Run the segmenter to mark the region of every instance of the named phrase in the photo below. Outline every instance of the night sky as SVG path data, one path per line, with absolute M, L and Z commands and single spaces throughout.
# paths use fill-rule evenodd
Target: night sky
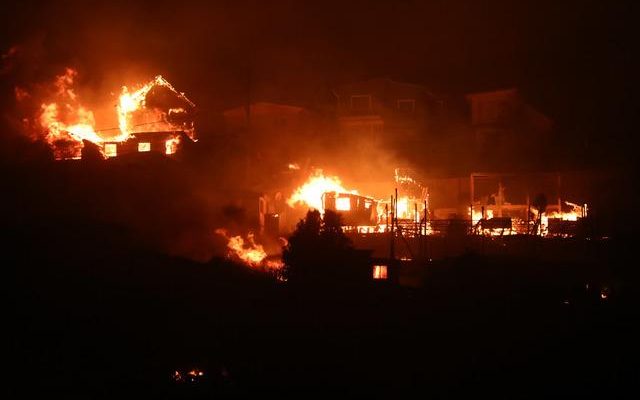
M 106 2 L 89 5 L 84 1 L 26 2 L 0 5 L 4 21 L 0 26 L 2 54 L 17 45 L 23 49 L 19 67 L 3 76 L 3 80 L 27 81 L 57 74 L 66 65 L 77 67 L 83 84 L 98 90 L 120 86 L 122 81 L 162 74 L 191 96 L 200 108 L 215 112 L 244 102 L 249 79 L 255 98 L 310 106 L 324 99 L 334 85 L 375 77 L 387 77 L 402 81 L 425 84 L 437 93 L 456 96 L 467 92 L 519 86 L 531 104 L 553 118 L 560 134 L 593 149 L 593 157 L 603 150 L 619 152 L 630 139 L 633 106 L 630 84 L 636 73 L 632 65 L 634 41 L 630 29 L 636 7 L 632 2 L 603 2 L 485 1 L 481 2 L 437 1 L 208 2 L 170 1 L 138 2 Z

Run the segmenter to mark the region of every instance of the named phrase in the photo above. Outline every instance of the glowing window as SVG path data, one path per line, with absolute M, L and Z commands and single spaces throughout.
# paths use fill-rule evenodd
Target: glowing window
M 373 268 L 373 279 L 377 279 L 375 280 L 381 279 L 387 279 L 388 277 L 387 266 L 385 265 L 374 265 Z
M 336 198 L 336 210 L 343 211 L 348 211 L 351 209 L 350 198 L 348 197 L 340 197 Z
M 141 152 L 149 152 L 151 149 L 150 143 L 148 142 L 139 142 L 138 145 L 138 151 Z
M 172 138 L 174 139 L 170 139 L 165 142 L 165 154 L 170 155 L 175 153 L 177 149 L 179 141 L 179 138 Z
M 113 143 L 108 143 L 104 145 L 104 150 L 105 156 L 109 157 L 113 157 L 117 156 L 117 144 Z

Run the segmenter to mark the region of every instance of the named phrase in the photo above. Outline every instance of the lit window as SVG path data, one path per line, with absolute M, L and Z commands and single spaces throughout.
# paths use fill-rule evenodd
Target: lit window
M 179 137 L 175 137 L 177 138 L 170 139 L 165 142 L 165 154 L 170 155 L 175 153 L 177 149 L 179 141 Z
M 138 151 L 141 152 L 149 152 L 151 149 L 150 143 L 148 142 L 139 142 L 138 145 Z
M 348 211 L 351 209 L 350 198 L 348 197 L 340 197 L 336 198 L 336 210 L 343 211 Z
M 387 279 L 388 277 L 387 270 L 387 266 L 385 265 L 374 265 L 373 268 L 373 279 L 379 280 L 380 279 Z
M 109 157 L 113 157 L 117 156 L 117 144 L 113 143 L 106 143 L 104 146 L 104 150 L 105 156 Z

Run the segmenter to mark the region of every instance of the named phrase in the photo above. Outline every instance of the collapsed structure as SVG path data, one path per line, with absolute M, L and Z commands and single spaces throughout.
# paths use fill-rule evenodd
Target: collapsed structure
M 413 231 L 426 235 L 443 235 L 448 233 L 454 223 L 464 223 L 467 233 L 494 236 L 525 234 L 534 234 L 542 236 L 570 236 L 575 234 L 577 222 L 588 215 L 588 204 L 579 204 L 563 199 L 562 176 L 558 174 L 540 174 L 518 175 L 513 174 L 473 173 L 467 178 L 443 179 L 432 179 L 423 184 L 409 168 L 396 168 L 395 173 L 395 186 L 386 189 L 393 194 L 387 199 L 376 199 L 345 188 L 338 177 L 325 176 L 321 170 L 316 169 L 311 172 L 308 179 L 294 191 L 286 202 L 290 211 L 300 206 L 304 209 L 331 210 L 340 214 L 345 232 L 368 234 L 390 232 L 392 224 L 403 226 L 405 231 Z M 263 195 L 260 199 L 259 211 L 261 224 L 271 219 L 275 209 L 281 214 L 288 212 L 281 204 L 275 205 L 281 193 L 273 199 Z M 292 226 L 281 223 L 279 230 L 287 232 Z
M 482 251 L 498 251 L 504 254 L 507 244 L 515 253 L 528 250 L 526 244 L 531 237 L 541 239 L 568 238 L 587 234 L 585 228 L 589 210 L 587 204 L 578 204 L 564 199 L 571 194 L 562 188 L 562 175 L 545 173 L 524 175 L 507 174 L 473 173 L 465 178 L 422 179 L 409 168 L 396 168 L 393 183 L 386 189 L 392 193 L 387 200 L 361 194 L 356 190 L 346 188 L 338 177 L 325 175 L 322 170 L 313 169 L 304 183 L 297 187 L 286 202 L 280 201 L 277 206 L 271 197 L 261 196 L 259 209 L 262 232 L 267 235 L 286 236 L 293 228 L 291 214 L 300 217 L 309 209 L 315 209 L 323 213 L 330 210 L 340 214 L 343 230 L 357 248 L 371 250 L 372 279 L 383 280 L 405 276 L 407 268 L 418 268 L 413 272 L 424 273 L 421 263 L 427 260 L 458 255 L 472 248 Z M 398 268 L 401 263 L 405 271 L 399 275 Z M 282 199 L 281 191 L 276 198 Z

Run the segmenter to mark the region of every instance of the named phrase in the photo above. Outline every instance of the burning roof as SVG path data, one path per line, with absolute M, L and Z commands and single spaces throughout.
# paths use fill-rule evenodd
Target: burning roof
M 53 89 L 41 103 L 37 120 L 35 137 L 42 139 L 50 145 L 56 159 L 77 159 L 82 157 L 83 141 L 88 141 L 97 145 L 101 150 L 103 157 L 116 156 L 118 145 L 136 138 L 137 134 L 144 132 L 157 132 L 162 134 L 157 137 L 163 141 L 160 150 L 167 154 L 174 154 L 183 132 L 190 140 L 195 140 L 193 121 L 195 105 L 184 93 L 179 92 L 165 79 L 159 75 L 147 83 L 130 88 L 126 86 L 122 86 L 116 109 L 118 127 L 98 129 L 93 111 L 83 104 L 74 86 L 78 72 L 71 68 L 67 68 L 64 73 L 56 77 L 53 83 Z M 157 150 L 158 146 L 152 146 L 150 141 L 138 143 L 139 151 Z M 24 89 L 16 90 L 16 99 L 20 102 L 20 97 L 24 97 Z

